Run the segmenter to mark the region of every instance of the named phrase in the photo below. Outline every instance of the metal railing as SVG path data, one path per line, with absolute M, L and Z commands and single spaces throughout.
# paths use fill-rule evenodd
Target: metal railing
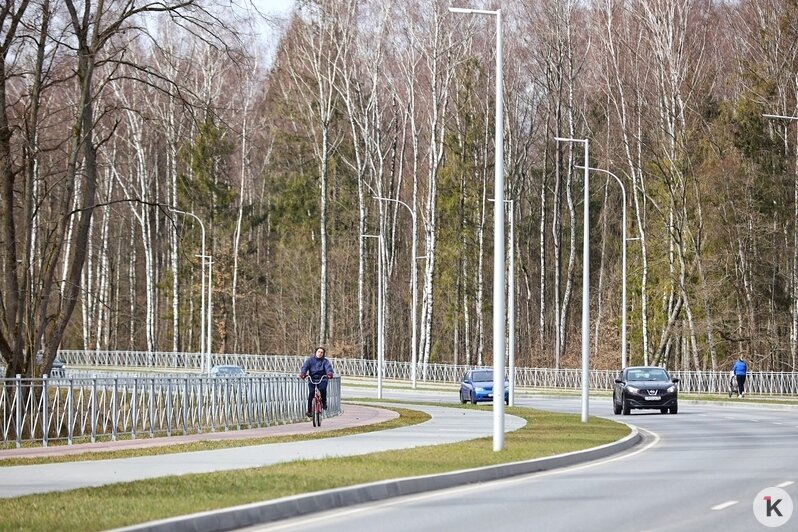
M 68 369 L 68 378 L 26 378 L 4 379 L 0 391 L 0 429 L 3 443 L 19 446 L 32 442 L 46 446 L 53 443 L 95 442 L 99 439 L 146 438 L 184 434 L 256 428 L 305 420 L 308 385 L 294 376 L 251 376 L 231 378 L 159 375 L 155 376 L 76 376 Z M 340 379 L 333 379 L 328 386 L 328 417 L 341 414 Z
M 162 371 L 199 371 L 201 367 L 201 355 L 197 353 L 175 353 L 119 351 L 114 352 L 94 351 L 60 351 L 59 356 L 67 365 L 120 368 L 158 368 Z M 212 364 L 234 364 L 242 366 L 250 373 L 283 374 L 298 372 L 306 357 L 288 355 L 212 354 Z M 575 390 L 581 389 L 581 369 L 528 368 L 516 366 L 515 382 L 519 387 L 564 389 Z M 749 372 L 746 387 L 750 392 L 763 395 L 782 396 L 798 394 L 798 372 Z M 729 377 L 728 371 L 671 371 L 671 376 L 680 378 L 680 391 L 703 394 L 725 393 L 728 389 Z M 418 363 L 416 368 L 419 381 L 435 383 L 457 383 L 471 366 L 444 364 L 426 364 Z M 377 365 L 375 360 L 365 359 L 333 358 L 336 374 L 347 376 L 377 377 Z M 589 387 L 594 390 L 611 390 L 619 371 L 615 370 L 590 370 L 589 375 Z M 384 378 L 393 380 L 410 381 L 412 366 L 411 362 L 385 361 L 384 366 Z

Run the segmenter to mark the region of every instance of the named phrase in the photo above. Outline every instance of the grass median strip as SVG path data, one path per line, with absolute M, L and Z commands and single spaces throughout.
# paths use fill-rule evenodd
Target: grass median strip
M 124 449 L 105 451 L 89 451 L 80 454 L 57 456 L 27 457 L 0 459 L 0 468 L 14 466 L 68 462 L 115 459 L 201 451 L 266 444 L 285 443 L 320 437 L 335 437 L 346 436 L 396 428 L 422 423 L 430 419 L 429 415 L 424 412 L 400 408 L 383 407 L 399 414 L 398 418 L 372 424 L 315 433 L 226 440 L 205 440 L 187 443 L 130 449 Z
M 3 500 L 3 529 L 20 530 L 101 530 L 135 524 L 152 520 L 279 498 L 297 494 L 382 480 L 438 473 L 526 460 L 588 448 L 618 440 L 629 433 L 628 427 L 605 419 L 590 418 L 590 423 L 582 424 L 578 415 L 545 412 L 527 408 L 507 408 L 507 413 L 527 419 L 527 426 L 506 435 L 504 452 L 492 452 L 492 438 L 483 438 L 460 443 L 370 454 L 361 456 L 318 460 L 299 461 L 246 470 L 163 478 Z

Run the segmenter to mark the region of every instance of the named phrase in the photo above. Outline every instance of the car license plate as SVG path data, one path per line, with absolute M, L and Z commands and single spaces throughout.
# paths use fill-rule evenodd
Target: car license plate
M 645 400 L 650 401 L 657 401 L 661 399 L 661 397 L 657 396 L 647 396 L 646 395 Z

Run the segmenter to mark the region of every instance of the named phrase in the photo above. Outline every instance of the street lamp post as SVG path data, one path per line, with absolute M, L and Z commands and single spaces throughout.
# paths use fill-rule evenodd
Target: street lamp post
M 508 380 L 509 384 L 508 401 L 508 406 L 514 406 L 515 378 L 515 290 L 514 282 L 515 278 L 514 253 L 514 200 L 510 199 L 504 199 L 505 204 L 509 205 L 510 212 L 509 231 L 509 253 L 507 301 L 508 352 Z
M 607 174 L 614 178 L 620 186 L 624 200 L 622 216 L 622 239 L 623 243 L 622 250 L 622 310 L 621 355 L 622 369 L 627 367 L 627 240 L 627 199 L 625 186 L 620 178 L 611 172 L 607 170 L 596 168 L 588 168 L 588 170 L 600 172 Z M 582 166 L 576 166 L 576 168 L 585 168 Z
M 378 271 L 378 280 L 377 327 L 378 331 L 377 360 L 377 398 L 382 400 L 383 396 L 382 386 L 383 382 L 384 362 L 384 305 L 383 264 L 383 240 L 382 235 L 361 235 L 361 238 L 377 238 L 379 248 Z
M 200 371 L 210 372 L 210 349 L 206 350 L 205 340 L 206 336 L 205 325 L 206 318 L 205 314 L 206 310 L 205 299 L 205 271 L 206 249 L 205 228 L 203 222 L 199 217 L 192 213 L 184 211 L 174 208 L 170 208 L 171 212 L 192 217 L 198 222 L 201 228 L 201 314 L 200 337 L 200 349 L 203 359 L 208 358 L 200 364 L 204 367 Z
M 583 262 L 582 311 L 582 391 L 581 420 L 584 424 L 588 421 L 589 407 L 589 332 L 590 322 L 589 291 L 589 169 L 589 139 L 582 139 L 555 137 L 556 142 L 580 142 L 584 144 L 584 159 L 583 230 Z
M 508 370 L 509 376 L 509 395 L 508 399 L 509 406 L 514 406 L 515 377 L 515 292 L 514 239 L 514 200 L 504 200 L 510 206 L 510 214 L 509 257 L 509 271 L 507 313 L 508 311 L 509 345 L 509 366 Z
M 495 139 L 494 230 L 493 302 L 493 388 L 494 392 L 493 411 L 493 451 L 501 451 L 504 447 L 504 407 L 503 394 L 504 384 L 505 328 L 505 300 L 504 213 L 504 172 L 503 149 L 503 84 L 502 18 L 500 9 L 494 11 L 456 8 L 450 7 L 449 11 L 453 13 L 492 15 L 496 16 L 496 50 Z
M 212 279 L 213 259 L 211 255 L 207 255 L 208 265 L 208 292 L 207 296 L 208 302 L 207 333 L 206 345 L 207 351 L 207 372 L 209 376 L 211 369 L 212 346 L 212 318 L 213 314 L 212 295 Z
M 416 222 L 417 222 L 415 210 L 406 203 L 397 199 L 374 196 L 376 200 L 384 201 L 395 202 L 405 207 L 410 213 L 413 225 L 412 236 L 411 281 L 411 296 L 412 302 L 411 317 L 412 323 L 411 344 L 411 377 L 412 389 L 416 389 L 417 385 L 417 361 L 418 357 L 417 334 L 417 254 L 417 237 L 416 233 L 417 229 Z

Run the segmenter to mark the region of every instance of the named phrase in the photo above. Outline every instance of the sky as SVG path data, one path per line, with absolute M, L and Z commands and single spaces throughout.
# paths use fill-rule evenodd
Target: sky
M 285 15 L 293 8 L 294 0 L 251 0 L 252 4 L 265 14 L 272 15 Z

